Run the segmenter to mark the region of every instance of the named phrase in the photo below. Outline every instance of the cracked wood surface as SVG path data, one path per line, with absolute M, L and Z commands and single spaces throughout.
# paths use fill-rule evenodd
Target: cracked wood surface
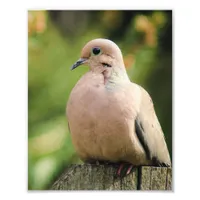
M 135 168 L 132 173 L 127 176 L 123 178 L 115 177 L 115 174 L 117 169 L 109 165 L 96 165 L 84 164 L 82 165 L 73 165 L 69 166 L 66 170 L 58 179 L 51 188 L 53 190 L 168 190 L 168 191 L 172 190 L 172 169 L 165 167 L 152 167 L 146 166 Z

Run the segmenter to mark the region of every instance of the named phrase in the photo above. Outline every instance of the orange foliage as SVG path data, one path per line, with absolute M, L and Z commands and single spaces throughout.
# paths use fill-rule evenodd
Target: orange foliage
M 156 32 L 156 28 L 154 24 L 152 22 L 148 17 L 143 15 L 139 15 L 136 19 L 135 23 L 135 27 L 137 31 L 142 32 L 146 33 L 145 34 L 145 44 L 149 45 L 147 46 L 155 47 L 157 44 Z
M 125 56 L 124 59 L 124 63 L 126 68 L 131 68 L 133 66 L 135 59 L 134 61 L 134 57 L 133 54 L 129 54 Z
M 30 36 L 36 33 L 36 34 L 39 33 L 43 33 L 46 29 L 46 21 L 47 23 L 46 16 L 46 12 L 44 11 L 29 11 L 28 14 L 28 32 L 29 36 Z

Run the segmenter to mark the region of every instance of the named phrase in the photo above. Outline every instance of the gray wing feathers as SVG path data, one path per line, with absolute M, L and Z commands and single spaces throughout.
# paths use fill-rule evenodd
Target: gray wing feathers
M 137 136 L 146 153 L 147 159 L 151 160 L 152 164 L 155 165 L 166 166 L 170 166 L 171 164 L 170 158 L 164 135 L 161 127 L 155 112 L 153 104 L 151 98 L 147 92 L 142 88 L 141 87 L 142 92 L 140 108 L 137 117 L 135 121 L 135 128 Z

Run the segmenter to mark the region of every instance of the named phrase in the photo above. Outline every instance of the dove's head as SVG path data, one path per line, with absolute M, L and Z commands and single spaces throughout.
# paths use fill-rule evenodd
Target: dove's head
M 106 79 L 113 78 L 127 78 L 127 76 L 123 60 L 123 57 L 120 49 L 115 43 L 110 40 L 106 39 L 100 39 L 95 39 L 88 42 L 83 48 L 81 53 L 81 57 L 71 68 L 72 70 L 83 64 L 90 66 L 90 70 L 96 73 L 102 73 Z

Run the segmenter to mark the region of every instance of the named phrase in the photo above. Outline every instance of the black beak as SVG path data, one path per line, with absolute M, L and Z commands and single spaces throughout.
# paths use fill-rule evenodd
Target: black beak
M 76 63 L 71 66 L 71 70 L 72 70 L 85 63 L 87 60 L 86 58 L 80 58 Z

